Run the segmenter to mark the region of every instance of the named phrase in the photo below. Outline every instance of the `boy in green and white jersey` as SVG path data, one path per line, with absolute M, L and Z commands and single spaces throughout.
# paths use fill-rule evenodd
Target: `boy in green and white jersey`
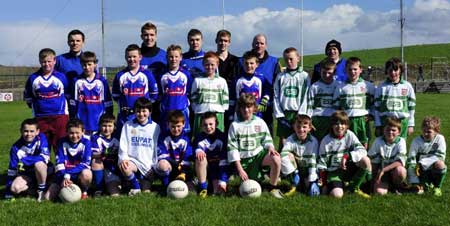
M 321 63 L 321 79 L 318 81 L 311 85 L 308 96 L 308 111 L 307 115 L 312 117 L 312 121 L 315 128 L 313 134 L 320 142 L 324 136 L 328 134 L 330 127 L 330 117 L 336 109 L 333 104 L 333 97 L 335 90 L 339 83 L 338 81 L 334 80 L 334 77 L 336 65 L 333 61 L 328 60 Z
M 224 132 L 224 113 L 229 107 L 229 93 L 227 84 L 225 79 L 221 77 L 216 73 L 218 69 L 219 62 L 219 58 L 217 54 L 209 50 L 203 57 L 203 65 L 205 72 L 202 76 L 196 77 L 192 85 L 191 94 L 192 108 L 195 114 L 194 118 L 193 135 L 194 137 L 201 132 L 201 118 L 204 113 L 209 112 L 215 112 L 218 120 L 217 128 Z
M 355 134 L 366 149 L 368 148 L 368 143 L 369 139 L 367 135 L 366 124 L 369 118 L 369 115 L 373 115 L 373 100 L 375 89 L 373 84 L 360 78 L 362 71 L 361 59 L 355 57 L 348 58 L 346 63 L 347 81 L 339 84 L 335 91 L 333 98 L 335 107 L 345 111 L 349 117 L 350 121 L 349 129 L 355 133 Z
M 234 165 L 238 176 L 244 181 L 249 179 L 258 180 L 262 180 L 261 169 L 264 166 L 270 166 L 270 191 L 273 196 L 277 198 L 282 198 L 283 196 L 277 185 L 281 167 L 281 161 L 280 154 L 275 150 L 271 136 L 267 125 L 264 120 L 254 115 L 257 107 L 255 97 L 251 94 L 243 93 L 239 98 L 237 105 L 238 117 L 231 125 L 228 132 L 228 162 Z
M 406 156 L 407 151 L 405 139 L 399 136 L 401 127 L 401 123 L 400 120 L 392 117 L 387 117 L 385 123 L 383 132 L 383 136 L 377 137 L 371 147 L 368 153 L 369 158 L 371 159 L 373 171 L 377 173 L 374 179 L 374 194 L 384 195 L 387 194 L 390 187 L 392 187 L 396 190 L 400 189 L 404 185 L 406 178 L 406 168 L 405 170 Z
M 274 85 L 274 114 L 278 121 L 277 134 L 280 138 L 280 148 L 285 142 L 286 138 L 293 133 L 292 125 L 296 119 L 296 115 L 307 113 L 307 95 L 309 84 L 308 74 L 300 68 L 299 69 L 298 63 L 300 60 L 300 56 L 296 49 L 292 47 L 286 48 L 283 53 L 283 57 L 286 64 L 286 69 L 277 75 Z
M 416 101 L 415 93 L 413 87 L 408 81 L 401 79 L 401 75 L 403 71 L 403 66 L 398 58 L 390 58 L 385 64 L 385 72 L 388 78 L 378 86 L 375 92 L 375 117 L 376 135 L 379 136 L 382 134 L 383 123 L 385 118 L 389 116 L 397 118 L 401 120 L 402 127 L 401 128 L 401 136 L 405 138 L 413 133 L 414 129 L 414 117 Z
M 417 137 L 412 141 L 408 158 L 408 178 L 410 184 L 416 184 L 425 185 L 430 191 L 432 187 L 434 195 L 438 196 L 442 196 L 441 188 L 447 172 L 447 166 L 445 165 L 446 147 L 445 137 L 440 132 L 440 119 L 436 117 L 425 117 L 422 123 L 422 135 Z
M 320 194 L 320 190 L 317 182 L 318 178 L 316 164 L 319 144 L 316 138 L 310 134 L 312 127 L 312 120 L 306 115 L 297 115 L 293 124 L 293 126 L 295 133 L 288 137 L 281 153 L 281 171 L 284 176 L 288 176 L 291 181 L 292 188 L 284 195 L 289 196 L 294 195 L 299 185 L 300 190 L 307 192 L 311 196 L 316 196 Z
M 330 133 L 324 137 L 320 144 L 319 151 L 319 155 L 317 167 L 318 168 L 320 177 L 319 181 L 323 186 L 323 192 L 333 197 L 340 198 L 343 196 L 344 187 L 344 183 L 347 182 L 349 176 L 353 176 L 349 181 L 349 190 L 365 198 L 370 198 L 369 195 L 360 190 L 360 186 L 367 180 L 371 180 L 372 176 L 372 170 L 370 160 L 367 156 L 367 152 L 353 132 L 348 129 L 349 119 L 345 111 L 338 110 L 332 114 L 330 121 L 331 125 Z

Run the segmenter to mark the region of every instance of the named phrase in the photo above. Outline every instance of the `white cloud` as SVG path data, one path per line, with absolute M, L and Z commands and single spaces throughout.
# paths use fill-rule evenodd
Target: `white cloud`
M 331 39 L 337 39 L 342 43 L 344 51 L 358 49 L 382 48 L 399 45 L 399 10 L 381 12 L 377 11 L 365 11 L 355 5 L 341 4 L 332 6 L 322 11 L 305 10 L 304 15 L 304 50 L 305 54 L 323 53 L 324 44 Z M 101 24 L 87 24 L 81 25 L 73 24 L 62 26 L 57 25 L 45 20 L 39 21 L 24 21 L 11 24 L 0 23 L 0 42 L 3 46 L 0 50 L 0 64 L 7 65 L 37 65 L 37 53 L 41 48 L 50 47 L 55 49 L 59 53 L 67 52 L 66 35 L 71 29 L 78 28 L 86 33 L 87 39 L 85 50 L 92 50 L 101 55 Z M 299 9 L 289 8 L 278 11 L 271 11 L 265 8 L 258 8 L 236 15 L 225 15 L 225 27 L 232 32 L 232 44 L 231 51 L 239 56 L 251 47 L 252 36 L 261 32 L 268 36 L 268 50 L 273 55 L 280 56 L 283 50 L 289 46 L 300 47 Z M 407 45 L 429 43 L 449 42 L 450 32 L 450 27 L 446 25 L 450 18 L 450 4 L 448 0 L 417 0 L 410 8 L 405 9 L 406 24 L 405 31 Z M 222 16 L 202 17 L 176 24 L 168 24 L 163 21 L 152 21 L 158 25 L 158 45 L 163 48 L 173 43 L 179 44 L 187 51 L 186 35 L 190 28 L 198 28 L 204 33 L 204 50 L 215 50 L 214 40 L 217 30 L 222 29 Z M 140 26 L 146 21 L 130 20 L 123 21 L 109 21 L 106 25 L 106 62 L 108 66 L 124 65 L 123 51 L 128 44 L 141 42 L 139 36 Z

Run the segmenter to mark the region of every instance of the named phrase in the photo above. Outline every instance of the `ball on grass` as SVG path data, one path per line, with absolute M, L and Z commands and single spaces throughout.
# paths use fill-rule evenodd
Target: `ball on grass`
M 169 184 L 167 188 L 167 196 L 171 198 L 177 199 L 181 199 L 187 197 L 189 191 L 186 183 L 180 180 L 175 180 L 170 183 Z
M 62 188 L 59 193 L 59 197 L 63 202 L 67 203 L 71 203 L 79 201 L 81 198 L 81 189 L 76 184 L 72 184 L 68 186 Z
M 262 190 L 260 185 L 257 181 L 249 179 L 241 183 L 240 187 L 239 188 L 240 195 L 245 198 L 256 198 L 261 196 L 261 192 Z

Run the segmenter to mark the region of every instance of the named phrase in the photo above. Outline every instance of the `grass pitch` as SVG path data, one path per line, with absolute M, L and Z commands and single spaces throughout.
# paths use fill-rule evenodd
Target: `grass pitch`
M 92 199 L 72 204 L 53 203 L 49 202 L 39 203 L 30 198 L 20 198 L 14 202 L 0 201 L 0 225 L 119 225 L 276 225 L 445 225 L 449 223 L 450 183 L 447 179 L 443 188 L 443 196 L 438 198 L 428 194 L 421 195 L 405 194 L 400 196 L 392 194 L 382 197 L 374 196 L 369 201 L 352 194 L 345 195 L 343 199 L 338 200 L 324 196 L 317 198 L 310 198 L 304 195 L 299 195 L 281 200 L 274 199 L 266 192 L 259 199 L 242 199 L 235 195 L 228 197 L 209 197 L 205 199 L 201 199 L 192 194 L 182 200 L 174 200 L 159 197 L 155 194 L 143 194 L 133 197 L 122 196 L 118 198 L 103 197 L 98 199 Z M 6 170 L 8 166 L 9 148 L 19 136 L 19 124 L 25 117 L 31 117 L 31 112 L 22 101 L 12 103 L 0 103 L 0 127 L 2 131 L 0 135 L 0 189 L 4 189 Z M 415 134 L 408 139 L 408 147 L 411 140 L 420 133 L 420 127 L 421 121 L 425 115 L 432 115 L 439 116 L 442 121 L 442 132 L 448 141 L 450 133 L 450 117 L 448 113 L 450 102 L 450 94 L 417 94 L 417 101 Z

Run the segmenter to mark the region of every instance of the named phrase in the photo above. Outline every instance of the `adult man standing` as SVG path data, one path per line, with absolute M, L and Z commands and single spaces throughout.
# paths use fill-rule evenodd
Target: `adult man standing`
M 166 53 L 165 51 L 157 46 L 157 26 L 150 22 L 146 22 L 141 28 L 141 34 L 140 36 L 142 40 L 141 49 L 142 57 L 141 62 L 141 66 L 145 69 L 150 70 L 159 84 L 159 79 L 165 69 L 167 64 Z
M 341 81 L 343 82 L 347 80 L 347 75 L 345 69 L 346 61 L 345 59 L 340 57 L 342 53 L 341 43 L 334 39 L 329 41 L 326 45 L 325 49 L 325 53 L 327 57 L 321 61 L 331 60 L 335 62 L 336 64 L 335 76 L 335 80 Z M 321 62 L 319 62 L 314 66 L 314 70 L 312 78 L 311 83 L 312 84 L 320 79 L 320 66 Z
M 60 55 L 56 57 L 55 70 L 65 74 L 70 88 L 70 84 L 73 83 L 73 79 L 80 75 L 83 71 L 80 61 L 80 57 L 85 40 L 85 36 L 84 33 L 77 29 L 70 31 L 67 36 L 67 43 L 69 47 L 69 52 Z
M 194 28 L 189 31 L 187 36 L 187 40 L 189 45 L 189 51 L 184 53 L 183 53 L 182 57 L 183 59 L 181 63 L 181 65 L 189 71 L 193 79 L 201 75 L 204 71 L 203 62 L 202 63 L 205 52 L 202 49 L 203 38 L 202 34 L 200 30 Z

